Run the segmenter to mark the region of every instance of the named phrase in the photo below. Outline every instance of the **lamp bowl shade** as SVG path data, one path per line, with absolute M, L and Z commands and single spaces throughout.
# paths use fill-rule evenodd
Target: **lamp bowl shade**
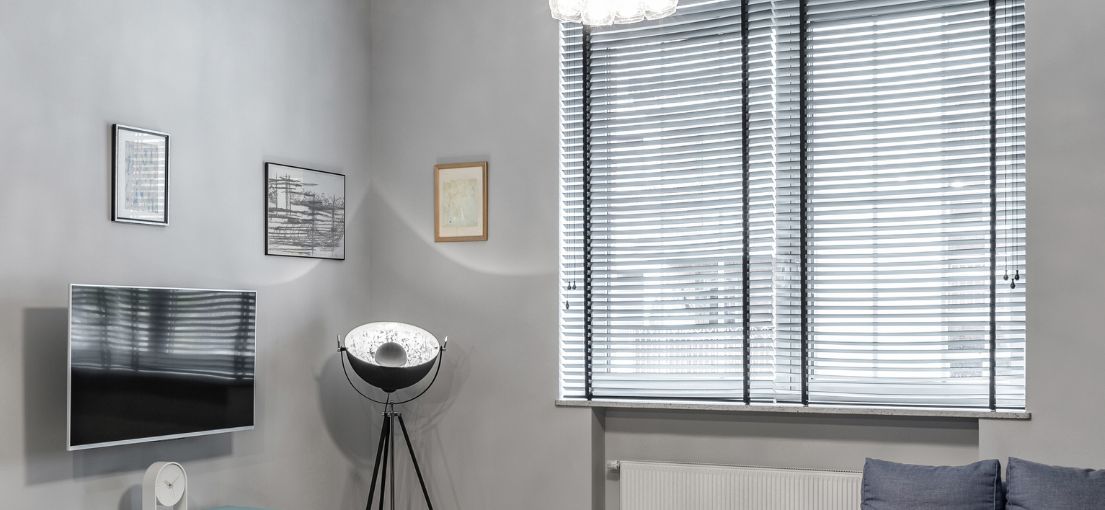
M 389 393 L 412 386 L 422 380 L 431 370 L 441 351 L 440 343 L 431 333 L 412 325 L 393 322 L 378 322 L 358 326 L 345 337 L 346 355 L 354 371 L 367 383 Z

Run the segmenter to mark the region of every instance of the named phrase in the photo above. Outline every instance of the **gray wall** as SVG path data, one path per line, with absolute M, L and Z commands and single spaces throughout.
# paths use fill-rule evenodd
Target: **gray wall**
M 111 0 L 0 0 L 0 173 L 3 185 L 0 213 L 0 488 L 4 508 L 130 509 L 145 466 L 159 459 L 181 460 L 189 470 L 195 509 L 230 503 L 293 509 L 355 508 L 365 487 L 352 463 L 358 456 L 350 424 L 364 424 L 369 412 L 333 379 L 333 333 L 365 320 L 368 303 L 368 57 L 368 7 L 363 0 Z M 258 428 L 254 432 L 72 454 L 65 452 L 65 361 L 67 285 L 71 282 L 257 289 L 260 295 Z M 315 261 L 263 256 L 263 161 L 276 160 L 347 172 L 350 224 L 347 262 Z M 109 218 L 110 123 L 119 121 L 172 133 L 172 227 L 162 228 L 110 223 Z
M 1105 166 L 1101 155 L 1105 137 L 1105 98 L 1102 94 L 1105 72 L 1100 52 L 1105 46 L 1105 30 L 1091 20 L 1105 16 L 1105 3 L 1092 0 L 1043 1 L 1027 0 L 1027 61 L 1028 225 L 1028 378 L 1027 396 L 1034 419 L 1026 423 L 980 423 L 980 452 L 987 457 L 1013 455 L 1066 464 L 1105 467 L 1105 369 L 1105 263 Z
M 436 482 L 467 486 L 495 478 L 506 489 L 460 498 L 457 508 L 507 508 L 543 478 L 542 489 L 581 495 L 587 487 L 580 462 L 591 457 L 859 469 L 866 455 L 920 463 L 964 463 L 980 458 L 1020 455 L 1048 462 L 1104 467 L 1105 374 L 1098 366 L 1105 357 L 1105 267 L 1099 260 L 1105 249 L 1105 175 L 1098 155 L 1105 133 L 1105 101 L 1100 97 L 1105 70 L 1084 60 L 1105 45 L 1105 33 L 1095 21 L 1105 16 L 1105 4 L 1092 0 L 1028 0 L 1029 208 L 1029 401 L 1034 420 L 1026 422 L 810 417 L 617 411 L 595 422 L 576 409 L 550 409 L 555 386 L 556 270 L 556 33 L 542 0 L 373 0 L 373 253 L 373 313 L 398 315 L 454 334 L 468 355 L 460 372 L 470 379 L 456 390 L 457 404 L 440 415 L 443 452 L 426 452 L 453 467 L 434 474 Z M 436 161 L 491 159 L 490 242 L 459 245 L 432 243 L 431 167 Z M 611 510 L 617 507 L 616 479 L 594 487 Z M 558 496 L 548 504 L 533 503 L 526 508 L 583 508 Z M 525 469 L 503 466 L 524 456 L 538 465 Z M 580 428 L 602 427 L 595 439 L 585 435 Z M 474 441 L 492 451 L 468 451 Z M 524 430 L 495 424 L 504 418 Z
M 539 0 L 382 0 L 372 2 L 372 189 L 371 200 L 372 269 L 371 310 L 374 318 L 407 321 L 451 338 L 442 381 L 409 415 L 417 448 L 424 457 L 436 508 L 472 510 L 522 509 L 541 510 L 589 508 L 591 501 L 591 412 L 555 409 L 557 363 L 557 101 L 556 26 L 548 17 L 546 3 Z M 487 242 L 433 243 L 433 165 L 438 162 L 490 161 L 490 236 Z M 412 481 L 407 469 L 403 484 L 410 489 Z

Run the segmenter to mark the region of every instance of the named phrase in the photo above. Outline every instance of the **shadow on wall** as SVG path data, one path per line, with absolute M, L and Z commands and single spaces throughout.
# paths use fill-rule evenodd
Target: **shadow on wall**
M 494 163 L 488 154 L 464 157 L 438 158 L 437 164 L 484 161 L 489 161 L 492 169 L 488 180 L 489 192 L 489 241 L 466 243 L 434 242 L 433 193 L 431 167 L 426 167 L 427 182 L 416 190 L 418 199 L 406 201 L 397 198 L 410 195 L 406 190 L 398 189 L 387 192 L 374 185 L 370 192 L 374 215 L 374 227 L 393 226 L 397 232 L 401 230 L 402 239 L 374 232 L 375 237 L 389 239 L 388 246 L 396 245 L 399 241 L 410 242 L 405 253 L 413 254 L 432 255 L 431 263 L 440 264 L 447 261 L 447 267 L 468 274 L 483 274 L 497 277 L 520 278 L 543 274 L 555 270 L 555 266 L 543 267 L 540 261 L 533 258 L 519 257 L 511 250 L 500 245 L 493 249 L 484 248 L 496 242 L 502 242 L 503 236 L 516 232 L 508 230 L 501 211 L 508 210 L 509 205 L 525 205 L 510 203 L 515 197 L 498 192 Z M 532 232 L 537 229 L 527 228 L 523 232 Z M 549 224 L 550 229 L 556 229 L 556 224 Z
M 141 497 L 141 486 L 137 484 L 128 488 L 121 499 L 118 510 L 142 510 Z
M 65 308 L 30 308 L 23 311 L 24 414 L 26 485 L 34 485 L 125 472 L 142 472 L 153 462 L 168 459 L 184 462 L 230 455 L 232 451 L 231 435 L 225 434 L 153 443 L 71 452 L 67 451 L 67 415 L 68 313 Z M 121 503 L 121 509 L 134 496 L 135 486 L 128 490 Z
M 492 217 L 492 238 L 486 243 L 433 243 L 432 190 L 427 181 L 424 196 L 398 209 L 392 193 L 390 199 L 376 186 L 372 190 L 374 237 L 387 240 L 386 249 L 374 250 L 372 262 L 388 270 L 373 274 L 373 307 L 363 321 L 390 320 L 412 323 L 450 340 L 439 379 L 426 395 L 401 409 L 434 505 L 445 502 L 453 509 L 469 508 L 472 501 L 494 502 L 495 497 L 462 486 L 464 480 L 495 476 L 495 469 L 479 474 L 470 471 L 472 462 L 503 455 L 502 451 L 482 449 L 489 439 L 488 427 L 531 430 L 532 418 L 522 406 L 496 405 L 533 394 L 530 383 L 517 384 L 537 377 L 531 364 L 510 361 L 540 357 L 534 345 L 556 340 L 551 330 L 548 335 L 518 334 L 534 329 L 528 318 L 541 314 L 555 315 L 555 290 L 539 298 L 511 299 L 523 292 L 529 297 L 533 288 L 555 289 L 555 263 L 539 269 L 540 261 L 511 256 L 514 246 L 506 239 L 497 237 Z M 336 353 L 329 356 L 319 375 L 320 404 L 326 425 L 339 450 L 353 462 L 349 483 L 363 505 L 368 491 L 380 426 L 382 406 L 365 401 L 350 388 L 343 373 L 340 359 Z M 421 490 L 399 434 L 396 457 L 398 508 L 423 508 Z M 374 398 L 383 396 L 352 375 L 355 384 Z M 487 415 L 487 407 L 492 406 L 501 414 Z M 555 342 L 548 343 L 549 355 L 554 356 Z M 422 388 L 416 387 L 399 393 L 414 394 Z M 554 379 L 546 381 L 551 396 Z M 426 215 L 416 214 L 421 207 Z

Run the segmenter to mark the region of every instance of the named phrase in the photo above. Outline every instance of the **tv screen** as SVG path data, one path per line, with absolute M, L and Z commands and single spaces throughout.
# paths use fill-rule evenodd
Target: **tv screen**
M 70 289 L 69 324 L 69 450 L 74 450 L 248 429 L 254 426 L 256 327 L 256 291 L 239 291 L 72 285 Z

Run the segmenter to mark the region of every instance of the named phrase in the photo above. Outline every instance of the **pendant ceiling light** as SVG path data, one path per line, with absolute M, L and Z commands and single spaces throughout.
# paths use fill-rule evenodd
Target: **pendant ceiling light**
M 603 26 L 615 24 L 623 24 L 662 18 L 671 15 L 676 11 L 678 0 L 549 0 L 552 16 L 562 21 L 577 22 L 592 26 Z

